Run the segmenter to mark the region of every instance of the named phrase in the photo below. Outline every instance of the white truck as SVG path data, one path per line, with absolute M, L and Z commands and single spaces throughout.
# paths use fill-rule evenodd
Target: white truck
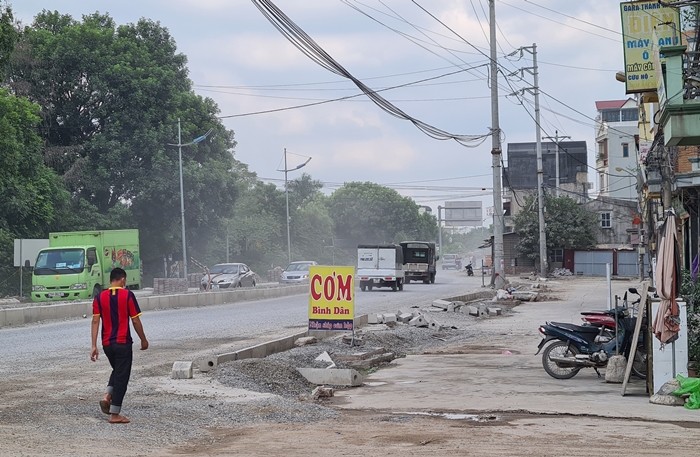
M 404 279 L 403 260 L 403 251 L 401 245 L 359 245 L 356 277 L 358 277 L 361 291 L 370 290 L 374 287 L 391 287 L 393 291 L 403 290 Z

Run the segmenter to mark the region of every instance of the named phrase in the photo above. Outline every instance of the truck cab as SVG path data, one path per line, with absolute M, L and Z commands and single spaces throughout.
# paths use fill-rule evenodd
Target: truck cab
M 440 258 L 436 253 L 435 242 L 419 241 L 405 241 L 400 243 L 403 251 L 405 280 L 406 284 L 413 280 L 421 280 L 426 284 L 435 282 L 436 268 L 436 261 Z

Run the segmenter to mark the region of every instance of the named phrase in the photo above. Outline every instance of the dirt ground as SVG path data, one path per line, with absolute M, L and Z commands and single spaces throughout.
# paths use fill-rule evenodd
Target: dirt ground
M 367 412 L 344 412 L 338 420 L 306 425 L 278 425 L 270 424 L 251 427 L 213 430 L 210 438 L 156 454 L 163 457 L 184 455 L 203 456 L 238 455 L 256 457 L 265 457 L 282 455 L 318 457 L 331 456 L 447 456 L 518 456 L 559 457 L 563 455 L 587 457 L 598 454 L 626 456 L 652 456 L 671 455 L 688 456 L 697 454 L 697 430 L 679 425 L 584 417 L 493 413 L 466 419 L 422 416 L 397 413 Z
M 537 414 L 527 411 L 469 410 L 470 394 L 454 400 L 454 407 L 431 409 L 430 397 L 426 395 L 424 407 L 409 411 L 360 407 L 353 409 L 345 408 L 349 396 L 370 395 L 365 386 L 319 402 L 288 397 L 275 404 L 270 393 L 257 394 L 220 383 L 215 377 L 200 376 L 187 381 L 186 389 L 168 379 L 169 364 L 162 363 L 162 355 L 138 354 L 135 370 L 138 375 L 129 392 L 131 424 L 120 426 L 108 425 L 96 405 L 99 393 L 94 388 L 103 382 L 104 368 L 81 360 L 36 370 L 29 364 L 0 379 L 0 455 L 5 456 L 190 456 L 383 456 L 587 456 L 600 454 L 625 456 L 696 455 L 699 420 L 669 421 L 636 420 L 580 414 Z M 538 322 L 546 317 L 549 310 L 558 317 L 565 302 L 578 303 L 585 293 L 598 293 L 602 289 L 594 282 L 568 283 L 553 291 L 562 296 L 562 302 L 526 305 L 514 314 L 459 328 L 467 340 L 420 352 L 434 356 L 471 354 L 475 361 L 502 347 L 511 348 L 495 368 L 512 379 L 514 370 L 507 371 L 506 361 L 516 368 L 526 369 L 534 352 L 531 342 Z M 538 369 L 534 372 L 537 390 L 555 390 L 560 386 Z M 584 392 L 596 380 L 578 378 L 561 386 L 583 386 L 576 394 L 595 396 L 596 392 Z M 485 371 L 497 362 L 486 360 L 483 365 L 469 368 Z M 440 395 L 456 395 L 447 384 L 442 385 Z M 413 388 L 400 382 L 392 394 Z M 530 318 L 527 306 L 539 306 L 536 316 Z M 558 402 L 556 393 L 542 402 Z M 487 380 L 485 389 L 498 380 Z M 574 307 L 571 312 L 574 317 L 580 310 Z

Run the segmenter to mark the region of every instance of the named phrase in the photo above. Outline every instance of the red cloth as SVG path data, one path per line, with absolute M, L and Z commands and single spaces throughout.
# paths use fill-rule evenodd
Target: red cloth
M 132 291 L 122 288 L 110 288 L 101 292 L 93 301 L 93 315 L 100 315 L 102 323 L 102 342 L 103 346 L 108 346 L 112 344 L 132 344 L 133 342 L 130 331 L 130 319 L 139 316 L 141 312 L 136 298 Z

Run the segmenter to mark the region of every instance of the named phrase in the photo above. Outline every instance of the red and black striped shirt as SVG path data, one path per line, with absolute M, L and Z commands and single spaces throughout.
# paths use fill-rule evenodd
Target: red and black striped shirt
M 133 342 L 130 331 L 130 318 L 134 318 L 142 314 L 136 298 L 132 291 L 123 288 L 115 287 L 103 291 L 93 300 L 93 315 L 100 315 L 102 323 L 102 342 L 103 346 L 108 346 L 112 344 L 132 344 Z

